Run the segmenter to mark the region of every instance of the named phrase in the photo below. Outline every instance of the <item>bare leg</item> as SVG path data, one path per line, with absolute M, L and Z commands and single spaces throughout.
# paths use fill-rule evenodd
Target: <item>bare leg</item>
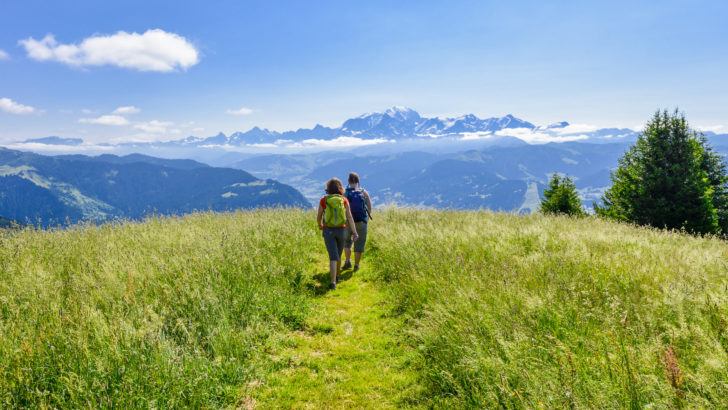
M 346 258 L 347 261 L 349 261 L 351 260 L 351 256 L 352 250 L 351 248 L 345 248 L 344 251 Z
M 363 252 L 355 252 L 355 265 L 359 265 L 361 259 L 362 253 Z
M 331 279 L 331 283 L 336 283 L 336 280 L 337 270 L 340 264 L 340 261 L 330 261 L 330 269 Z
M 340 260 L 336 261 L 336 272 L 337 278 L 340 276 L 342 263 L 341 259 L 338 259 Z

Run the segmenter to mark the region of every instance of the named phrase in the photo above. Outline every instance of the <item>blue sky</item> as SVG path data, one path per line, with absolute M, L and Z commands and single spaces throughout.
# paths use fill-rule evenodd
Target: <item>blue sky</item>
M 559 121 L 602 126 L 640 127 L 656 109 L 680 107 L 694 126 L 728 132 L 728 4 L 722 1 L 607 2 L 553 1 L 490 2 L 486 1 L 319 1 L 104 2 L 92 1 L 50 2 L 5 0 L 0 7 L 0 142 L 54 135 L 100 141 L 167 139 L 246 130 L 256 125 L 281 131 L 320 124 L 337 126 L 347 118 L 397 105 L 409 106 L 424 115 L 449 116 L 473 113 L 481 117 L 500 116 L 510 113 L 539 125 Z M 124 48 L 133 36 L 143 44 L 130 51 Z M 98 47 L 85 49 L 84 40 L 102 39 Z M 149 53 L 145 47 L 153 47 L 151 62 L 133 53 Z M 50 33 L 56 42 L 41 42 Z M 52 48 L 54 56 L 41 56 Z M 151 39 L 156 32 L 161 42 Z

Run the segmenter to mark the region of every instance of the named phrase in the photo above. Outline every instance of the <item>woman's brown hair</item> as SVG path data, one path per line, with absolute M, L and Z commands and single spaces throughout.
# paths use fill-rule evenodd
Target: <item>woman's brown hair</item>
M 359 177 L 357 173 L 353 172 L 351 172 L 348 177 L 348 183 L 351 184 L 359 184 Z
M 330 195 L 333 194 L 337 194 L 344 195 L 345 191 L 343 187 L 342 182 L 337 178 L 333 178 L 329 180 L 328 180 L 326 184 L 326 188 L 325 192 Z

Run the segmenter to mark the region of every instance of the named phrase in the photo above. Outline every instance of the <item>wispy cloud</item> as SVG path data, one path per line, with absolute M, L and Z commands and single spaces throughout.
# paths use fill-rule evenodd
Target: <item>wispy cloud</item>
M 722 125 L 714 125 L 712 126 L 699 126 L 696 128 L 700 131 L 707 132 L 712 132 L 717 133 L 726 128 Z
M 495 136 L 509 136 L 518 138 L 529 143 L 534 143 L 536 144 L 552 142 L 564 142 L 581 140 L 590 138 L 586 134 L 574 135 L 555 135 L 538 129 L 522 128 L 510 128 L 501 130 L 495 132 Z
M 104 115 L 94 118 L 83 118 L 79 119 L 79 123 L 95 124 L 100 125 L 121 126 L 128 125 L 129 121 L 125 118 L 121 116 L 117 115 Z
M 123 107 L 119 107 L 112 112 L 112 114 L 119 115 L 129 115 L 138 113 L 142 110 L 134 106 L 121 106 Z
M 136 123 L 134 126 L 134 128 L 142 131 L 147 133 L 158 134 L 163 134 L 167 133 L 167 129 L 175 124 L 174 123 L 165 121 L 152 120 L 152 121 Z
M 196 48 L 182 36 L 159 29 L 148 30 L 142 34 L 120 31 L 115 34 L 105 36 L 101 35 L 92 36 L 82 40 L 80 44 L 59 44 L 51 33 L 39 41 L 31 37 L 19 42 L 25 49 L 30 58 L 40 61 L 55 61 L 75 67 L 103 66 L 107 65 L 144 71 L 168 72 L 191 67 L 199 62 L 199 54 Z
M 6 60 L 10 59 L 10 57 L 8 53 L 3 50 L 0 49 L 0 60 Z
M 464 140 L 473 140 L 488 139 L 493 137 L 493 135 L 492 131 L 486 131 L 484 132 L 468 132 L 462 133 L 462 137 L 459 139 Z
M 255 112 L 251 109 L 246 107 L 242 107 L 242 108 L 236 110 L 228 109 L 226 112 L 227 114 L 239 116 L 249 115 Z
M 570 124 L 565 127 L 552 129 L 553 131 L 560 135 L 579 134 L 587 133 L 595 131 L 600 128 L 592 125 L 582 124 Z
M 35 108 L 18 103 L 8 98 L 0 98 L 0 110 L 9 113 L 19 115 L 32 114 L 40 111 Z
M 108 151 L 114 149 L 114 147 L 110 145 L 84 144 L 80 145 L 65 145 L 47 144 L 31 142 L 22 142 L 6 145 L 5 146 L 10 149 L 39 152 L 68 152 L 93 151 Z
M 392 141 L 390 140 L 382 138 L 370 139 L 363 139 L 355 137 L 341 136 L 330 140 L 316 139 L 308 139 L 304 140 L 299 143 L 292 143 L 284 145 L 287 148 L 316 148 L 318 147 L 333 148 L 356 147 L 374 145 L 390 142 Z

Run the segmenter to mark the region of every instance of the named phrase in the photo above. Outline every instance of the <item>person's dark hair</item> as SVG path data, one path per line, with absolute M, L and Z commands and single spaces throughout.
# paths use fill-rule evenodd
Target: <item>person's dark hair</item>
M 326 184 L 326 188 L 325 192 L 330 195 L 333 194 L 337 194 L 344 195 L 345 191 L 343 187 L 342 182 L 337 178 L 333 178 L 329 180 L 328 180 Z
M 348 183 L 351 184 L 357 184 L 360 182 L 358 174 L 354 172 L 351 172 L 348 177 Z

